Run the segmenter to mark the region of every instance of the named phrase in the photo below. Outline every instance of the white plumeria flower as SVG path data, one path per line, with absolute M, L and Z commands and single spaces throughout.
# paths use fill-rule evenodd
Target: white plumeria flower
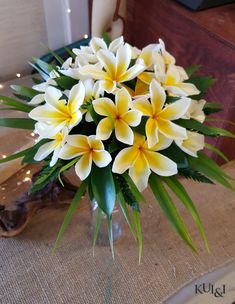
M 60 130 L 65 126 L 70 129 L 77 125 L 81 121 L 82 117 L 82 113 L 79 109 L 83 103 L 85 95 L 85 89 L 83 84 L 79 83 L 72 88 L 69 94 L 68 102 L 60 99 L 62 96 L 62 92 L 54 87 L 47 87 L 45 94 L 45 98 L 46 104 L 35 108 L 29 113 L 29 117 L 37 121 L 47 123 L 56 127 L 60 126 Z
M 102 67 L 95 65 L 88 65 L 81 67 L 80 72 L 81 74 L 88 75 L 94 79 L 100 80 L 100 84 L 105 91 L 109 93 L 113 93 L 116 90 L 117 86 L 124 82 L 128 81 L 134 78 L 146 68 L 140 64 L 136 64 L 129 68 L 130 63 L 132 54 L 130 46 L 126 44 L 120 47 L 117 51 L 116 56 L 109 50 L 101 50 L 97 52 L 97 56 L 99 61 L 102 65 Z
M 85 180 L 90 173 L 93 161 L 98 167 L 106 167 L 111 161 L 111 156 L 104 148 L 104 144 L 93 135 L 89 136 L 81 135 L 68 135 L 67 138 L 67 143 L 62 149 L 59 156 L 62 159 L 69 160 L 78 157 L 82 157 L 78 161 L 75 166 L 75 171 L 78 176 L 81 180 Z
M 202 99 L 198 101 L 196 100 L 191 100 L 191 102 L 188 111 L 186 113 L 184 118 L 188 119 L 193 118 L 195 120 L 200 121 L 198 122 L 203 123 L 205 121 L 205 117 L 206 117 L 204 112 L 203 109 L 207 101 Z
M 203 149 L 205 145 L 204 138 L 204 136 L 195 132 L 187 131 L 187 139 L 181 140 L 175 140 L 176 143 L 180 148 L 182 150 L 186 153 L 192 156 L 197 157 L 197 153 L 198 151 Z
M 78 80 L 85 79 L 88 77 L 83 77 L 85 76 L 81 74 L 79 70 L 82 65 L 88 64 L 88 62 L 84 60 L 85 61 L 82 61 L 82 57 L 76 57 L 75 61 L 73 62 L 72 56 L 64 62 L 60 70 L 58 71 L 64 75 L 72 78 Z
M 151 148 L 149 148 L 144 136 L 136 133 L 134 139 L 133 146 L 124 149 L 119 152 L 114 161 L 112 169 L 114 173 L 122 174 L 129 169 L 129 174 L 140 191 L 144 190 L 148 184 L 148 178 L 152 171 L 161 176 L 169 176 L 177 174 L 177 165 L 171 160 L 167 157 L 159 153 L 158 151 L 165 149 L 171 145 L 172 141 L 161 135 L 160 135 L 158 143 Z
M 164 59 L 165 64 L 173 64 L 174 66 L 175 62 L 175 59 L 170 53 L 166 51 L 165 46 L 165 44 L 163 40 L 161 39 L 159 39 L 159 50 Z
M 90 46 L 93 52 L 94 53 L 96 54 L 99 50 L 103 49 L 104 50 L 108 50 L 113 53 L 116 53 L 119 48 L 124 45 L 124 41 L 123 36 L 121 36 L 117 38 L 110 43 L 108 47 L 104 40 L 104 39 L 96 37 L 92 38 L 90 42 Z
M 137 110 L 129 110 L 129 105 L 131 101 L 131 96 L 125 88 L 121 88 L 123 89 L 118 90 L 115 96 L 115 104 L 111 99 L 107 98 L 100 98 L 93 101 L 93 106 L 95 111 L 100 115 L 105 116 L 99 123 L 97 127 L 96 133 L 96 137 L 102 140 L 106 140 L 110 137 L 113 130 L 115 130 L 115 135 L 117 139 L 121 142 L 132 145 L 134 138 L 134 134 L 130 126 L 135 127 L 139 125 L 141 120 L 141 112 Z
M 50 164 L 51 167 L 55 165 L 58 160 L 60 151 L 64 145 L 66 140 L 66 136 L 68 135 L 68 130 L 66 127 L 60 131 L 58 133 L 58 128 L 51 128 L 51 127 L 44 124 L 38 124 L 36 127 L 35 132 L 39 134 L 39 139 L 45 138 L 53 140 L 41 146 L 38 150 L 34 157 L 35 161 L 40 161 L 44 159 L 52 153 L 53 153 L 52 158 Z

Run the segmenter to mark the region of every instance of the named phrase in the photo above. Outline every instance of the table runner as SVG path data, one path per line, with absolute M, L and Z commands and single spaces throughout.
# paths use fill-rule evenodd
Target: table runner
M 142 206 L 141 214 L 143 230 L 143 257 L 140 266 L 138 262 L 138 248 L 129 231 L 127 226 L 123 224 L 124 232 L 122 237 L 115 245 L 115 257 L 113 261 L 108 247 L 97 246 L 94 258 L 92 254 L 91 237 L 89 231 L 89 209 L 85 199 L 78 209 L 62 241 L 59 249 L 53 254 L 52 249 L 57 233 L 66 211 L 67 207 L 46 209 L 39 212 L 27 228 L 20 236 L 10 239 L 0 239 L 0 303 L 7 304 L 16 304 L 41 303 L 45 304 L 76 303 L 116 303 L 155 303 L 164 303 L 165 299 L 174 293 L 187 283 L 219 266 L 235 259 L 235 194 L 218 185 L 199 184 L 189 180 L 184 180 L 183 183 L 188 190 L 200 213 L 210 243 L 211 255 L 206 252 L 197 229 L 186 211 L 178 204 L 187 223 L 191 227 L 190 231 L 199 249 L 199 255 L 194 254 L 176 235 L 154 201 L 148 189 L 145 193 L 150 206 Z M 226 172 L 235 178 L 235 161 L 225 165 Z

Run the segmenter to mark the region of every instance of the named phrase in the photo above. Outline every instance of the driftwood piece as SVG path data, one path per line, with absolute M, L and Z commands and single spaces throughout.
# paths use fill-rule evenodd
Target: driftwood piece
M 5 237 L 12 237 L 17 235 L 22 232 L 27 225 L 30 221 L 35 213 L 40 209 L 47 207 L 56 206 L 63 204 L 68 204 L 72 199 L 78 187 L 73 186 L 63 175 L 62 177 L 64 187 L 57 181 L 51 182 L 47 184 L 44 188 L 40 190 L 30 194 L 29 191 L 25 192 L 21 197 L 13 202 L 10 206 L 2 205 L 0 203 L 0 236 Z M 34 182 L 39 173 L 39 171 L 32 176 L 32 182 Z

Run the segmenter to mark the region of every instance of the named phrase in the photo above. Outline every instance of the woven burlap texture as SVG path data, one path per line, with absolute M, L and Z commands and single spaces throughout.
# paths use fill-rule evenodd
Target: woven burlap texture
M 46 304 L 77 303 L 81 304 L 122 303 L 130 304 L 145 303 L 150 304 L 163 303 L 165 299 L 187 283 L 200 276 L 233 259 L 235 255 L 235 198 L 234 193 L 220 186 L 200 184 L 188 180 L 183 182 L 194 201 L 200 213 L 210 243 L 211 255 L 206 252 L 196 227 L 187 212 L 180 207 L 186 222 L 190 227 L 191 234 L 199 248 L 199 255 L 194 254 L 176 235 L 147 190 L 145 194 L 150 203 L 148 207 L 143 205 L 141 215 L 143 227 L 143 259 L 139 266 L 138 261 L 138 248 L 125 223 L 123 236 L 115 245 L 115 257 L 113 261 L 108 247 L 97 246 L 94 258 L 92 254 L 91 237 L 89 232 L 90 220 L 89 208 L 86 200 L 81 204 L 68 229 L 59 248 L 53 255 L 52 250 L 57 233 L 66 211 L 67 207 L 42 210 L 35 217 L 27 229 L 18 237 L 10 239 L 0 239 L 0 303 L 7 304 L 34 304 L 41 303 Z M 226 172 L 235 178 L 235 162 L 226 165 Z

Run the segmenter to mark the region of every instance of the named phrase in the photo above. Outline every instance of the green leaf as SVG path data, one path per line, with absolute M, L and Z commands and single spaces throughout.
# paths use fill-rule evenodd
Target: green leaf
M 39 162 L 35 160 L 34 161 L 34 157 L 40 146 L 41 146 L 50 141 L 49 139 L 43 139 L 41 140 L 33 146 L 30 149 L 27 153 L 26 152 L 22 161 L 22 164 L 33 164 Z
M 39 177 L 38 175 L 37 179 L 33 184 L 30 190 L 30 193 L 41 190 L 42 189 L 49 183 L 53 181 L 58 178 L 59 171 L 61 167 L 62 166 L 60 162 L 58 162 L 52 167 L 49 166 L 49 162 L 46 162 L 44 166 L 40 172 Z
M 67 170 L 71 167 L 78 161 L 80 157 L 78 157 L 69 162 L 61 168 L 59 172 L 58 177 L 59 180 L 62 185 L 63 186 L 64 186 L 63 182 L 60 176 L 61 173 Z
M 216 79 L 215 79 L 210 76 L 199 76 L 195 77 L 192 77 L 189 79 L 185 81 L 193 84 L 197 87 L 200 92 L 201 93 L 197 95 L 189 96 L 193 99 L 195 99 L 197 100 L 201 99 L 206 92 L 210 86 L 214 85 L 214 84 L 216 81 Z
M 209 248 L 208 243 L 202 224 L 200 217 L 191 199 L 183 186 L 175 177 L 171 176 L 172 177 L 167 177 L 163 178 L 163 180 L 168 186 L 176 195 L 181 201 L 187 210 L 188 210 L 194 221 L 197 225 L 203 239 L 208 252 L 209 252 Z
M 22 129 L 34 130 L 34 126 L 36 122 L 36 121 L 33 120 L 28 118 L 0 118 L 0 126 L 3 127 L 13 128 Z
M 183 168 L 178 170 L 178 174 L 188 179 L 193 179 L 195 181 L 203 183 L 214 184 L 210 179 L 199 172 L 191 168 Z
M 108 217 L 107 218 L 108 234 L 110 246 L 111 251 L 113 259 L 114 259 L 114 254 L 113 239 L 113 233 L 112 220 L 112 216 Z
M 93 234 L 93 239 L 92 243 L 93 249 L 93 255 L 94 257 L 94 252 L 97 239 L 99 232 L 101 221 L 102 210 L 98 207 L 97 214 L 97 216 L 95 228 Z
M 184 119 L 180 119 L 176 121 L 177 124 L 185 128 L 190 130 L 197 131 L 202 134 L 210 136 L 223 136 L 228 137 L 235 138 L 235 134 L 232 133 L 224 129 L 216 127 L 205 125 L 195 120 L 191 119 L 190 120 Z
M 58 77 L 54 79 L 59 86 L 63 89 L 65 90 L 69 90 L 73 88 L 72 87 L 78 83 L 78 81 L 70 77 L 66 76 L 60 76 L 62 77 Z
M 21 95 L 24 96 L 29 97 L 27 98 L 32 98 L 40 93 L 38 91 L 31 88 L 25 87 L 26 86 L 14 85 L 9 86 L 16 92 Z
M 85 180 L 83 181 L 82 181 L 80 186 L 74 197 L 68 210 L 65 217 L 60 229 L 54 246 L 54 250 L 57 248 L 63 236 L 65 231 L 73 216 L 77 209 L 79 202 L 80 204 L 81 199 L 85 192 L 87 185 L 87 181 Z
M 106 32 L 105 31 L 102 35 L 102 37 L 107 45 L 108 47 L 112 41 L 108 33 Z
M 74 59 L 76 58 L 76 56 L 69 48 L 65 46 L 64 48 L 68 54 L 68 55 Z
M 138 189 L 137 187 L 131 178 L 128 173 L 124 172 L 126 173 L 122 174 L 122 175 L 126 181 L 130 188 L 138 203 L 142 202 L 141 201 L 147 204 L 147 202 L 143 195 L 141 193 Z
M 0 159 L 0 164 L 3 163 L 16 159 L 23 157 L 31 153 L 32 149 L 36 148 L 37 149 L 43 144 L 47 141 L 44 140 L 39 141 L 35 146 L 34 146 L 21 151 L 11 155 L 5 158 Z
M 198 152 L 198 158 L 196 158 L 189 156 L 188 159 L 190 167 L 202 173 L 211 179 L 215 181 L 216 181 L 224 186 L 229 189 L 235 191 L 235 189 L 227 179 L 228 179 L 232 178 L 225 174 L 216 163 L 214 163 L 212 159 L 208 158 L 208 160 L 202 156 Z
M 139 263 L 140 265 L 142 254 L 142 246 L 143 248 L 142 242 L 143 244 L 142 239 L 141 225 L 140 218 L 140 213 L 135 210 L 133 210 L 133 216 L 135 224 L 136 232 L 138 241 L 139 251 Z
M 11 108 L 14 110 L 16 110 L 28 113 L 29 112 L 35 107 L 33 107 L 31 106 L 23 103 L 15 99 L 10 97 L 2 96 L 0 94 L 0 104 L 7 106 L 13 107 Z
M 188 162 L 185 154 L 174 142 L 171 146 L 166 149 L 161 151 L 161 153 L 165 156 L 169 158 L 177 164 L 177 168 L 180 169 L 189 167 L 188 166 Z
M 49 48 L 45 47 L 48 49 L 49 53 L 51 53 L 51 54 L 58 62 L 59 63 L 61 64 L 59 65 L 63 65 L 64 61 L 57 53 Z
M 48 74 L 44 73 L 39 67 L 34 64 L 30 62 L 28 62 L 30 66 L 31 66 L 39 73 L 42 78 L 42 79 L 46 81 L 50 78 Z
M 165 189 L 160 178 L 155 174 L 151 174 L 149 181 L 149 184 L 153 193 L 159 204 L 165 215 L 178 234 L 193 251 L 197 252 L 197 250 L 188 232 L 184 222 L 182 218 L 172 200 L 168 193 Z
M 187 72 L 188 77 L 190 77 L 195 73 L 201 68 L 201 65 L 195 64 L 193 64 L 185 68 L 186 74 Z
M 55 70 L 57 70 L 56 65 L 50 64 L 42 60 L 35 57 L 32 57 L 34 63 L 40 67 L 42 71 L 43 71 L 49 75 L 50 73 L 51 72 Z
M 134 238 L 136 241 L 136 236 L 134 227 L 131 220 L 127 206 L 123 195 L 120 191 L 117 195 L 119 204 L 125 218 L 129 227 Z
M 229 162 L 229 160 L 225 155 L 225 154 L 215 147 L 214 146 L 207 143 L 205 143 L 205 148 L 213 152 L 218 155 L 227 162 Z
M 32 77 L 32 79 L 33 83 L 37 85 L 42 83 L 42 80 L 39 79 L 35 77 Z
M 92 191 L 96 200 L 98 204 L 98 205 L 108 217 L 108 219 L 111 215 L 113 211 L 115 204 L 116 196 L 116 192 L 112 173 L 110 165 L 106 166 L 107 167 L 100 168 L 95 165 L 93 165 L 91 172 L 91 177 Z
M 204 106 L 203 110 L 206 115 L 207 115 L 218 112 L 223 110 L 223 105 L 221 103 L 215 102 L 206 102 L 206 104 Z

